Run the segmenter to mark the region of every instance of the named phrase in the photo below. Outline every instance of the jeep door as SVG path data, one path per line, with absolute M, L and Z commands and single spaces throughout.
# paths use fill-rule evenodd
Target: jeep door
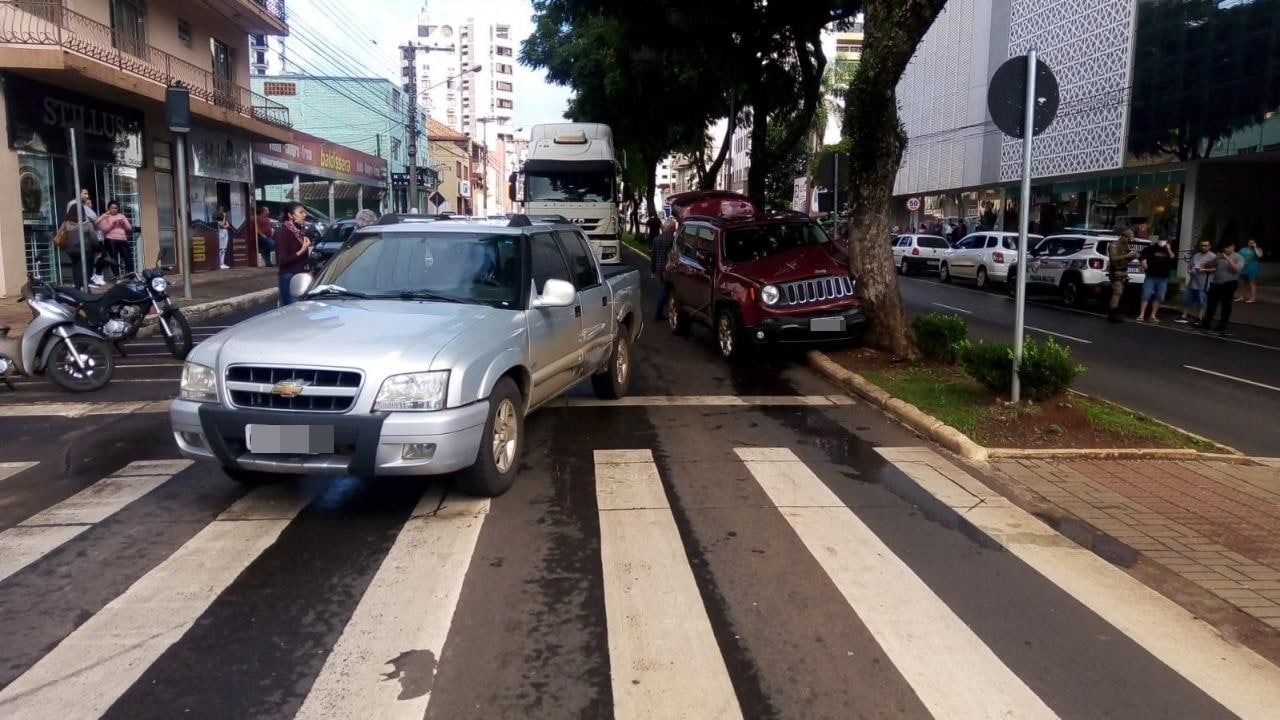
M 710 301 L 712 267 L 715 261 L 713 242 L 706 239 L 699 233 L 710 233 L 713 239 L 715 234 L 708 228 L 692 225 L 685 225 L 677 239 L 675 249 L 675 262 L 668 268 L 667 277 L 671 285 L 672 295 L 681 309 L 705 321 Z
M 532 386 L 529 402 L 532 408 L 554 397 L 574 383 L 582 375 L 582 356 L 580 339 L 582 332 L 582 307 L 580 298 L 571 307 L 530 308 L 527 313 L 529 331 Z M 530 235 L 530 266 L 534 296 L 541 294 L 548 280 L 555 279 L 573 283 L 574 278 L 560 245 L 550 232 Z

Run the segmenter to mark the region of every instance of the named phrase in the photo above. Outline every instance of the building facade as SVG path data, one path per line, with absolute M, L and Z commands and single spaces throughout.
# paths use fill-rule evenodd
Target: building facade
M 116 200 L 134 228 L 135 262 L 144 263 L 163 253 L 167 262 L 176 263 L 177 204 L 185 203 L 194 236 L 210 231 L 215 215 L 225 209 L 238 227 L 247 219 L 252 183 L 251 142 L 284 142 L 291 138 L 289 109 L 250 90 L 247 44 L 249 34 L 288 35 L 283 1 L 211 0 L 200 3 L 154 0 L 144 3 L 125 0 L 66 0 L 62 2 L 9 2 L 0 4 L 0 105 L 6 144 L 0 155 L 0 212 L 0 297 L 17 293 L 29 272 L 58 281 L 71 282 L 71 257 L 53 247 L 52 236 L 80 188 L 88 189 L 97 211 Z M 175 197 L 174 139 L 163 116 L 166 87 L 180 82 L 190 90 L 193 129 L 188 142 L 189 198 Z M 210 252 L 193 258 L 192 270 L 210 267 Z
M 895 185 L 895 222 L 915 222 L 931 218 L 964 218 L 970 228 L 1016 228 L 1019 215 L 1017 184 L 1021 175 L 1021 142 L 1004 137 L 991 122 L 986 109 L 986 86 L 998 65 L 1034 46 L 1060 84 L 1060 108 L 1053 124 L 1032 142 L 1033 198 L 1029 213 L 1033 231 L 1046 233 L 1078 228 L 1113 230 L 1132 228 L 1141 236 L 1171 239 L 1185 252 L 1198 239 L 1245 241 L 1252 237 L 1273 254 L 1280 250 L 1280 225 L 1266 202 L 1280 176 L 1280 0 L 1248 0 L 1211 4 L 1182 0 L 1091 0 L 1081 5 L 1057 0 L 951 0 L 922 43 L 897 91 L 909 142 Z M 910 198 L 921 199 L 921 211 L 913 218 L 904 207 Z

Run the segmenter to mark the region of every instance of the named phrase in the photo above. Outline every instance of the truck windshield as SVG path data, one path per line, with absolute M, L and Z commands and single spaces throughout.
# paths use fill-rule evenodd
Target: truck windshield
M 741 263 L 754 261 L 805 246 L 828 244 L 829 240 L 825 233 L 814 223 L 786 223 L 784 224 L 768 224 L 730 230 L 725 233 L 724 248 L 724 259 L 730 263 Z
M 612 174 L 597 172 L 528 172 L 526 176 L 526 199 L 530 201 L 573 202 L 612 202 L 614 198 Z
M 353 244 L 339 253 L 320 273 L 308 294 L 338 293 L 345 291 L 357 296 L 454 301 L 514 309 L 518 307 L 521 270 L 519 236 L 478 232 L 451 232 L 421 233 L 395 232 L 362 234 L 355 237 Z

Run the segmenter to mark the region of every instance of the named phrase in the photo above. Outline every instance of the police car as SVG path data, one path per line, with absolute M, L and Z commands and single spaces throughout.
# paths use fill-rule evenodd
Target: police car
M 1058 293 L 1067 306 L 1080 307 L 1092 299 L 1105 300 L 1110 298 L 1111 287 L 1108 271 L 1108 247 L 1119 238 L 1114 235 L 1098 235 L 1091 233 L 1074 233 L 1048 236 L 1028 251 L 1027 295 Z M 1139 293 L 1145 278 L 1141 264 L 1136 259 L 1128 265 L 1128 284 L 1126 295 Z M 1130 242 L 1132 250 L 1140 254 L 1150 242 L 1136 239 Z M 1010 282 L 1007 289 L 1012 296 L 1016 293 L 1016 283 Z M 1011 267 L 1009 278 L 1015 278 L 1017 272 L 1016 263 Z

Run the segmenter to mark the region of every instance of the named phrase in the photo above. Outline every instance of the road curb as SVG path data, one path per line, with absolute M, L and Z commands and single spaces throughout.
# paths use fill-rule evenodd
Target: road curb
M 1218 453 L 1201 453 L 1208 455 L 1219 454 L 1229 456 L 1247 457 L 1246 454 L 1236 449 L 1172 424 L 1126 408 L 1125 409 L 1153 423 L 1160 425 L 1211 445 L 1218 449 Z M 1068 390 L 1070 394 L 1076 395 L 1100 402 L 1107 402 L 1114 405 L 1119 404 L 1075 390 Z
M 262 290 L 190 306 L 181 309 L 188 322 L 194 323 L 232 313 L 258 304 L 276 299 L 278 295 L 278 288 L 269 288 Z M 136 337 L 140 338 L 153 336 L 158 331 L 158 322 L 156 316 L 151 316 L 144 323 L 143 327 L 139 329 Z
M 890 394 L 859 375 L 841 366 L 824 353 L 812 350 L 807 356 L 811 366 L 849 392 L 862 397 L 883 410 L 922 436 L 967 460 L 974 462 L 987 462 L 988 450 L 973 441 L 964 434 L 911 404 L 894 397 Z
M 923 437 L 972 462 L 985 463 L 991 460 L 1043 459 L 1105 459 L 1211 461 L 1247 465 L 1258 464 L 1251 458 L 1233 449 L 1160 421 L 1152 420 L 1230 452 L 1209 453 L 1188 449 L 1134 448 L 1056 449 L 988 448 L 977 443 L 963 433 L 911 404 L 895 397 L 860 375 L 842 366 L 820 351 L 809 351 L 807 358 L 811 367 L 853 395 L 859 396 L 881 409 Z

